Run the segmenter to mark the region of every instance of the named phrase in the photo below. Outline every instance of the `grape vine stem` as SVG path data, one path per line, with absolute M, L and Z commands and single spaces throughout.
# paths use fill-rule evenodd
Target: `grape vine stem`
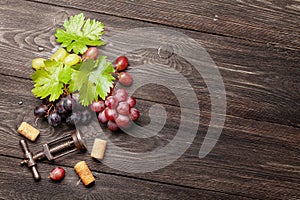
M 66 83 L 64 86 L 63 92 L 64 90 L 64 94 L 68 96 L 69 94 L 70 96 L 70 93 L 68 89 Z

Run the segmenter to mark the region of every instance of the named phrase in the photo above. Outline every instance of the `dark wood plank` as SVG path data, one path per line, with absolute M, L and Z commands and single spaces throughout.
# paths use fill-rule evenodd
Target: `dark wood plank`
M 179 185 L 248 197 L 261 198 L 299 198 L 300 169 L 299 146 L 300 139 L 299 134 L 300 129 L 271 123 L 227 116 L 225 126 L 221 136 L 217 144 L 209 155 L 203 159 L 198 158 L 199 150 L 207 130 L 210 119 L 209 113 L 203 113 L 196 138 L 187 151 L 176 161 L 165 168 L 149 173 L 136 174 L 120 172 L 90 158 L 88 153 L 75 154 L 56 161 L 57 164 L 71 167 L 79 160 L 85 160 L 94 171 L 109 173 L 166 183 Z M 0 155 L 22 157 L 22 152 L 17 141 L 22 138 L 17 132 L 17 126 L 24 120 L 34 125 L 35 121 L 32 111 L 39 101 L 32 96 L 30 92 L 31 83 L 29 80 L 0 75 L 1 94 L 0 111 Z M 125 157 L 125 159 L 134 159 L 137 153 L 154 150 L 155 148 L 162 147 L 171 142 L 176 133 L 180 119 L 180 110 L 177 106 L 164 105 L 169 113 L 169 117 L 163 130 L 156 136 L 150 139 L 139 139 L 120 133 L 111 134 L 108 130 L 104 128 L 104 134 L 109 138 L 110 142 L 132 153 L 128 155 L 113 155 L 117 157 Z M 41 145 L 71 131 L 70 127 L 63 126 L 57 129 L 48 126 L 46 122 L 38 121 L 37 126 L 41 131 L 41 135 L 36 143 L 28 143 L 32 152 L 40 151 Z M 154 103 L 138 99 L 138 107 L 141 111 L 143 117 L 138 123 L 142 125 L 148 124 L 147 115 L 147 109 Z M 96 126 L 98 122 L 94 121 L 92 125 L 85 129 L 90 136 L 100 131 Z M 20 100 L 24 101 L 22 105 L 17 105 Z M 162 155 L 157 155 L 153 159 L 158 159 Z M 190 111 L 192 121 L 193 111 Z M 187 135 L 191 132 L 187 129 Z
M 299 101 L 300 97 L 297 91 L 299 87 L 299 82 L 298 78 L 300 74 L 298 65 L 300 60 L 298 50 L 290 50 L 271 45 L 267 45 L 231 38 L 216 36 L 189 31 L 182 31 L 186 34 L 194 39 L 207 50 L 218 67 L 223 78 L 225 84 L 227 99 L 227 114 L 234 116 L 277 123 L 299 127 L 300 116 L 299 107 Z M 28 2 L 10 1 L 10 3 L 2 6 L 1 15 L 3 25 L 0 46 L 2 54 L 0 55 L 1 63 L 0 65 L 2 74 L 11 75 L 25 78 L 29 78 L 32 72 L 30 65 L 31 60 L 38 56 L 47 57 L 56 44 L 53 37 L 55 29 L 53 24 L 55 16 L 61 15 L 64 10 L 71 14 L 78 13 L 78 10 L 68 9 L 36 3 Z M 173 63 L 180 73 L 185 74 L 193 86 L 196 93 L 201 104 L 201 109 L 206 112 L 210 112 L 210 99 L 207 88 L 205 84 L 199 75 L 193 74 L 193 68 L 181 59 L 176 58 L 172 60 L 163 61 L 163 65 Z M 87 17 L 96 18 L 105 22 L 106 26 L 106 37 L 112 36 L 120 31 L 124 31 L 132 28 L 152 26 L 151 24 L 134 20 L 124 19 L 100 14 L 90 13 L 86 13 Z M 133 64 L 137 65 L 146 59 L 150 62 L 157 63 L 161 63 L 156 53 L 151 52 L 136 52 L 130 55 L 134 58 Z M 146 100 L 152 100 L 173 105 L 173 98 L 161 98 L 160 94 L 155 97 L 151 88 L 144 88 L 142 93 L 138 93 L 137 96 Z M 38 52 L 39 45 L 45 48 L 45 52 Z M 33 16 L 28 10 L 39 14 Z M 17 11 L 20 15 L 12 15 Z M 44 10 L 40 14 L 38 10 Z
M 58 165 L 52 165 L 40 163 L 38 168 L 42 178 L 40 182 L 34 182 L 32 175 L 27 167 L 19 165 L 20 159 L 9 158 L 1 156 L 0 162 L 2 167 L 0 169 L 0 182 L 4 184 L 1 185 L 0 193 L 1 199 L 85 199 L 200 199 L 226 199 L 230 198 L 239 199 L 248 199 L 244 197 L 233 196 L 228 194 L 196 189 L 193 189 L 176 186 L 157 183 L 112 175 L 94 172 L 93 173 L 96 179 L 95 184 L 89 188 L 85 188 L 82 183 L 78 182 L 79 178 L 72 167 L 61 166 L 66 170 L 65 178 L 60 182 L 56 183 L 47 178 L 51 169 Z
M 163 169 L 151 173 L 139 174 L 129 174 L 117 171 L 90 159 L 87 154 L 77 154 L 56 162 L 71 167 L 75 164 L 76 160 L 86 159 L 93 170 L 100 172 L 111 173 L 121 176 L 125 175 L 142 179 L 203 189 L 258 198 L 299 198 L 299 128 L 277 124 L 276 123 L 299 126 L 298 103 L 299 96 L 297 92 L 299 70 L 297 66 L 299 62 L 298 51 L 235 39 L 216 36 L 212 36 L 191 31 L 184 31 L 190 36 L 206 47 L 213 56 L 221 70 L 228 93 L 228 114 L 224 130 L 215 148 L 205 159 L 199 160 L 198 153 L 208 126 L 210 118 L 209 101 L 205 84 L 195 77 L 188 77 L 192 84 L 199 81 L 195 86 L 199 99 L 203 100 L 200 124 L 197 137 L 189 149 L 181 158 L 171 165 Z M 21 137 L 16 131 L 17 125 L 24 120 L 34 124 L 32 111 L 39 101 L 33 97 L 30 91 L 32 84 L 28 79 L 31 72 L 29 61 L 38 54 L 36 50 L 38 46 L 45 46 L 45 52 L 50 52 L 55 44 L 49 37 L 53 34 L 53 17 L 64 8 L 34 3 L 11 1 L 1 7 L 2 24 L 0 45 L 1 53 L 1 101 L 0 105 L 1 119 L 1 138 L 0 153 L 3 155 L 23 157 L 17 142 Z M 139 107 L 144 115 L 153 101 L 164 103 L 170 114 L 166 126 L 159 135 L 151 140 L 145 140 L 134 139 L 124 134 L 112 134 L 105 132 L 113 143 L 132 152 L 128 159 L 133 158 L 135 153 L 152 150 L 157 146 L 163 146 L 169 142 L 176 132 L 179 120 L 179 108 L 171 94 L 169 98 L 161 98 L 162 90 L 158 96 L 151 96 L 151 91 L 158 88 L 150 88 L 137 93 Z M 87 12 L 88 17 L 104 19 L 108 29 L 108 37 L 119 31 L 137 27 L 143 27 L 152 24 Z M 36 144 L 29 143 L 33 152 L 39 150 L 40 145 L 63 134 L 72 129 L 64 126 L 56 130 L 50 127 L 45 123 L 38 122 L 38 126 L 42 133 Z M 189 75 L 192 71 L 189 65 L 183 61 L 177 61 L 177 67 L 184 66 L 182 74 L 185 69 Z M 152 61 L 159 62 L 151 50 L 146 56 Z M 133 52 L 133 56 L 139 56 L 135 64 L 141 62 L 143 58 L 139 52 Z M 71 14 L 78 13 L 78 10 L 66 9 Z M 147 123 L 147 117 L 143 117 L 142 123 Z M 18 105 L 19 100 L 23 100 L 23 105 Z M 289 109 L 292 105 L 296 109 Z M 43 9 L 43 13 L 37 12 Z M 99 130 L 91 130 L 92 133 Z M 16 76 L 23 79 L 11 77 Z
M 259 56 L 248 53 L 239 53 L 239 59 L 245 64 L 235 64 L 233 60 L 228 60 L 233 57 L 228 54 L 221 58 L 216 56 L 216 59 L 226 59 L 226 61 L 219 64 L 219 68 L 225 86 L 227 106 L 227 115 L 272 122 L 299 127 L 300 114 L 299 113 L 300 105 L 299 103 L 300 95 L 296 92 L 300 86 L 299 80 L 300 71 L 293 66 L 297 66 L 298 58 L 290 62 L 293 71 L 287 70 L 289 64 L 285 63 L 278 58 L 274 61 L 268 61 L 268 56 L 272 56 L 270 52 L 265 54 L 261 53 Z M 204 80 L 191 64 L 188 63 L 180 57 L 173 57 L 166 61 L 162 61 L 157 54 L 156 50 L 144 50 L 146 51 L 133 52 L 128 54 L 129 60 L 132 60 L 132 68 L 141 66 L 143 63 L 160 64 L 165 64 L 177 70 L 186 77 L 197 95 L 199 101 L 200 109 L 206 112 L 210 112 L 211 108 L 211 97 L 206 84 Z M 174 101 L 174 95 L 167 89 L 161 87 L 158 89 L 157 85 L 147 86 L 138 90 L 136 96 L 142 99 L 174 105 L 179 105 L 178 101 Z M 156 80 L 159 80 L 160 76 L 167 72 L 161 71 L 156 71 L 144 72 L 142 68 L 139 72 L 144 74 L 145 77 L 152 77 Z M 229 50 L 232 53 L 238 44 L 233 41 L 230 41 L 234 43 L 226 43 L 225 45 Z M 261 52 L 267 48 L 252 45 L 248 43 L 251 47 L 252 51 Z M 185 86 L 178 86 L 178 90 L 184 90 Z M 160 91 L 159 93 L 153 93 L 153 91 Z M 162 99 L 162 94 L 166 94 Z M 165 78 L 168 79 L 167 73 Z
M 188 29 L 246 39 L 282 46 L 294 48 L 299 48 L 300 42 L 299 34 L 300 30 L 300 6 L 299 1 L 295 0 L 281 1 L 283 0 L 275 0 L 253 1 L 247 0 L 243 1 L 219 0 L 197 1 L 182 1 L 178 0 L 166 1 L 161 0 L 151 1 L 114 1 L 112 2 L 108 0 L 104 1 L 68 1 L 55 0 L 50 2 L 53 4 L 83 10 L 90 11 L 151 22 Z M 38 1 L 48 3 L 48 1 L 42 0 Z

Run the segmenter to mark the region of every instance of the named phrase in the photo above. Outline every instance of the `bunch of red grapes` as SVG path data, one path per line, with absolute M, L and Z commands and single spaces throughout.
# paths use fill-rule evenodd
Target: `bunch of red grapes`
M 134 107 L 136 103 L 136 101 L 132 96 L 128 96 L 126 89 L 123 88 L 119 89 L 110 96 L 109 95 L 105 101 L 101 100 L 97 102 L 93 102 L 90 107 L 92 111 L 97 112 L 98 114 L 98 118 L 99 122 L 103 123 L 107 123 L 107 126 L 109 130 L 114 131 L 118 130 L 120 126 L 120 128 L 126 128 L 130 127 L 131 123 L 131 121 L 135 121 L 138 119 L 139 115 L 139 111 Z
M 134 107 L 136 104 L 136 100 L 132 96 L 128 96 L 128 92 L 124 87 L 110 93 L 105 100 L 94 101 L 89 107 L 84 107 L 80 105 L 78 98 L 78 93 L 63 95 L 56 102 L 51 102 L 45 101 L 34 109 L 35 116 L 41 118 L 46 118 L 49 124 L 55 127 L 65 121 L 68 125 L 74 125 L 80 123 L 85 125 L 90 123 L 92 118 L 92 111 L 96 112 L 100 123 L 106 123 L 109 130 L 114 131 L 118 130 L 120 128 L 126 128 L 130 127 L 131 123 L 139 118 L 139 111 Z M 128 59 L 124 55 L 117 58 L 115 65 L 116 66 L 115 73 L 120 84 L 124 86 L 130 86 L 133 82 L 131 75 L 126 70 L 128 66 Z M 95 59 L 98 54 L 97 48 L 91 47 L 82 57 L 82 59 L 93 58 Z
M 128 96 L 128 91 L 124 88 L 122 88 L 112 92 L 112 94 L 107 97 L 105 101 L 101 100 L 97 102 L 93 102 L 90 106 L 90 109 L 98 114 L 98 119 L 100 123 L 107 123 L 108 130 L 114 131 L 118 130 L 120 126 L 120 128 L 126 128 L 130 127 L 132 121 L 136 121 L 139 117 L 139 111 L 134 107 L 136 104 L 136 100 L 132 96 Z M 124 86 L 129 86 L 132 84 L 133 80 L 130 74 L 124 71 L 128 66 L 128 59 L 124 56 L 119 56 L 116 61 L 116 72 L 118 75 L 118 81 Z

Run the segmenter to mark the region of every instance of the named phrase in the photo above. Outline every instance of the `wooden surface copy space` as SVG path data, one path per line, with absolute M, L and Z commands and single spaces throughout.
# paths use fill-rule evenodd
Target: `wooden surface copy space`
M 294 199 L 300 199 L 300 12 L 300 0 L 192 0 L 188 1 L 166 0 L 83 1 L 8 0 L 0 0 L 0 175 L 0 199 Z M 193 87 L 198 99 L 201 117 L 200 121 L 193 121 L 193 110 L 188 110 L 191 114 L 189 121 L 198 127 L 197 135 L 185 153 L 177 160 L 164 168 L 149 173 L 129 173 L 116 170 L 92 159 L 88 153 L 76 153 L 57 160 L 52 163 L 45 161 L 37 164 L 42 177 L 41 182 L 35 182 L 28 168 L 18 165 L 24 157 L 18 141 L 23 138 L 17 131 L 17 126 L 23 121 L 35 124 L 33 109 L 41 102 L 30 93 L 33 86 L 30 76 L 33 72 L 31 68 L 31 60 L 39 55 L 45 56 L 57 46 L 54 36 L 56 25 L 64 13 L 69 16 L 82 12 L 89 18 L 94 18 L 105 23 L 105 38 L 110 37 L 121 32 L 137 28 L 152 27 L 165 28 L 183 33 L 193 39 L 207 51 L 220 71 L 225 86 L 227 108 L 224 128 L 216 146 L 205 158 L 199 159 L 198 152 L 209 126 L 211 115 L 211 103 L 209 91 L 203 79 L 193 71 L 191 64 L 179 59 L 175 55 L 164 61 L 160 60 L 155 51 L 148 49 L 127 53 L 132 67 L 144 62 L 168 64 L 184 75 Z M 152 84 L 137 90 L 134 95 L 137 99 L 137 106 L 141 113 L 141 117 L 137 123 L 143 126 L 149 123 L 148 111 L 153 104 L 158 103 L 166 108 L 167 114 L 166 124 L 160 133 L 154 137 L 146 139 L 133 138 L 122 132 L 111 133 L 103 127 L 105 133 L 112 143 L 130 152 L 127 159 L 134 158 L 137 153 L 150 151 L 167 145 L 175 135 L 180 121 L 180 107 L 174 94 L 167 89 L 158 85 Z M 28 142 L 32 152 L 38 152 L 43 144 L 75 129 L 64 125 L 54 129 L 44 121 L 38 120 L 37 126 L 41 133 L 36 142 Z M 73 168 L 75 164 L 84 159 L 96 178 L 95 186 L 88 188 L 82 186 Z M 46 177 L 54 166 L 61 166 L 66 169 L 66 176 L 62 182 L 54 183 Z M 38 47 L 44 47 L 44 52 L 38 52 Z M 160 76 L 154 70 L 151 76 Z M 193 129 L 186 126 L 187 134 Z M 177 89 L 184 90 L 184 86 Z

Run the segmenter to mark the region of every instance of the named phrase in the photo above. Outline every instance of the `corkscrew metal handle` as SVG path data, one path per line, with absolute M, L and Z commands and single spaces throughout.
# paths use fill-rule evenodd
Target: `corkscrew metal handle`
M 41 179 L 41 177 L 37 169 L 37 164 L 33 158 L 33 154 L 30 152 L 26 141 L 24 140 L 20 140 L 20 145 L 24 153 L 24 156 L 25 160 L 20 164 L 25 164 L 25 162 L 30 169 L 31 169 L 33 176 L 33 178 L 37 181 Z

